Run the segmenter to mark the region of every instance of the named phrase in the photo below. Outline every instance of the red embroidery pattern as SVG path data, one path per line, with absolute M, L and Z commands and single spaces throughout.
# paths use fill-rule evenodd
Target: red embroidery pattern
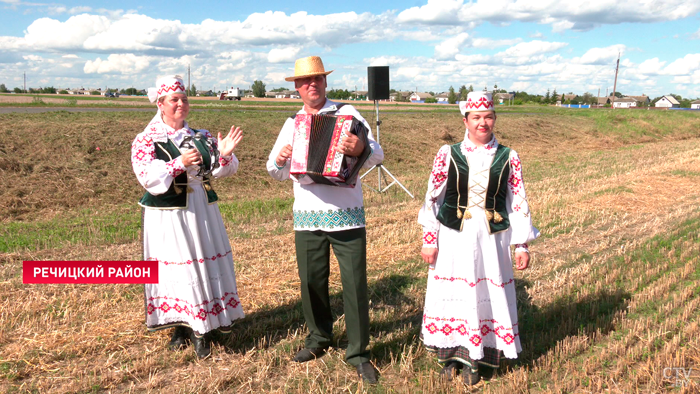
M 221 166 L 224 167 L 228 165 L 233 161 L 233 157 L 232 157 L 229 159 L 228 159 L 224 157 L 220 157 L 219 160 Z
M 524 244 L 515 244 L 515 248 L 521 248 L 528 249 L 528 244 L 526 243 L 522 243 Z
M 217 255 L 210 257 L 212 258 L 208 257 L 201 258 L 197 260 L 189 260 L 182 262 L 170 262 L 162 260 L 154 259 L 161 263 L 165 265 L 181 265 L 197 263 L 203 263 L 206 261 L 214 261 L 220 258 L 222 258 L 232 253 L 232 251 L 230 250 L 226 252 L 223 255 L 219 253 Z
M 447 158 L 448 149 L 442 149 L 438 152 L 434 161 L 433 168 L 431 175 L 432 182 L 434 190 L 442 185 L 446 180 L 448 175 L 446 158 Z
M 494 335 L 509 345 L 513 343 L 515 339 L 520 334 L 513 334 L 513 328 L 507 328 L 502 325 L 498 325 L 497 321 L 492 319 L 480 320 L 480 327 L 472 328 L 467 328 L 468 323 L 464 320 L 451 318 L 431 318 L 424 316 L 424 324 L 428 318 L 439 321 L 465 321 L 454 328 L 450 323 L 443 324 L 441 328 L 434 321 L 424 325 L 425 330 L 430 334 L 443 333 L 446 337 L 456 331 L 461 336 L 466 337 L 470 335 L 469 340 L 475 346 L 479 346 L 488 335 Z M 490 323 L 494 328 L 489 327 Z M 517 323 L 512 326 L 517 327 Z
M 148 165 L 151 161 L 156 159 L 155 147 L 152 138 L 146 134 L 138 137 L 132 142 L 131 156 L 131 160 L 134 171 L 139 179 L 143 179 L 146 178 L 148 171 Z
M 169 94 L 174 93 L 178 91 L 185 92 L 185 88 L 184 87 L 179 81 L 175 81 L 172 85 L 168 86 L 169 85 L 164 84 L 160 86 L 157 92 L 157 95 L 160 96 Z
M 426 245 L 436 245 L 437 243 L 437 232 L 427 231 L 425 232 L 424 233 L 423 240 L 423 244 Z
M 159 310 L 165 313 L 173 311 L 187 315 L 193 318 L 199 319 L 203 321 L 210 315 L 216 316 L 228 308 L 234 309 L 241 305 L 236 293 L 230 293 L 226 292 L 220 299 L 206 300 L 197 305 L 193 305 L 187 301 L 166 296 L 150 297 L 148 300 L 147 313 L 150 315 Z M 210 310 L 206 308 L 212 303 Z
M 477 100 L 479 101 L 474 101 L 470 99 L 467 100 L 466 105 L 467 112 L 470 110 L 482 108 L 486 110 L 493 110 L 494 106 L 493 101 L 490 101 L 486 99 L 488 98 L 482 96 Z
M 186 169 L 182 164 L 181 160 L 179 160 L 176 158 L 171 161 L 166 163 L 166 168 L 169 174 L 173 177 L 175 177 L 179 175 L 185 171 Z
M 503 288 L 508 285 L 514 282 L 514 279 L 511 278 L 509 281 L 499 284 L 489 278 L 480 278 L 475 282 L 470 282 L 467 278 L 451 277 L 441 277 L 435 274 L 434 279 L 437 280 L 444 280 L 452 282 L 457 281 L 463 281 L 467 283 L 470 287 L 474 287 L 478 284 L 483 281 L 488 281 L 492 284 L 499 287 Z
M 522 171 L 521 162 L 517 156 L 513 156 L 511 159 L 511 171 L 510 176 L 508 182 L 510 186 L 511 192 L 515 195 L 519 194 L 523 180 L 522 177 Z

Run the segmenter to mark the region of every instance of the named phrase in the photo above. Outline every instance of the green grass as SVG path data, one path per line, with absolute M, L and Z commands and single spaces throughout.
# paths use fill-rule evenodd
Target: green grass
M 37 250 L 64 247 L 70 245 L 82 245 L 115 244 L 134 241 L 139 238 L 140 226 L 140 210 L 132 208 L 105 212 L 94 211 L 85 209 L 73 214 L 60 215 L 50 220 L 27 222 L 11 222 L 4 225 L 0 230 L 0 252 L 6 253 L 27 250 Z

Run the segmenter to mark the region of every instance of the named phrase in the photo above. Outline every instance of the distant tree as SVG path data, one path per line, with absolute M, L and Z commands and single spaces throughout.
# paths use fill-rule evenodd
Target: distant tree
M 578 105 L 576 104 L 581 104 L 581 100 L 580 96 L 576 95 L 571 101 L 571 104 Z
M 457 101 L 458 97 L 455 93 L 455 91 L 454 87 L 450 86 L 449 90 L 448 99 L 448 103 L 451 104 L 455 104 Z
M 272 92 L 282 92 L 287 90 L 287 89 L 283 87 L 279 87 L 279 88 L 269 90 Z
M 48 93 L 55 94 L 57 90 L 52 86 L 50 87 L 45 87 L 40 89 L 40 92 L 43 93 Z
M 7 93 L 8 91 L 8 90 L 5 85 L 6 84 L 0 84 L 0 93 Z
M 189 91 L 187 93 L 188 96 L 196 97 L 197 91 L 196 85 L 195 84 L 191 84 Z
M 59 94 L 69 94 L 69 92 L 65 90 L 61 90 L 60 89 Z
M 468 92 L 473 92 L 474 90 L 473 86 L 471 84 L 468 89 Z
M 687 99 L 681 99 L 683 100 L 679 100 L 680 106 L 682 108 L 690 108 L 691 106 L 691 100 Z
M 437 103 L 437 99 L 433 97 L 431 98 L 427 98 L 423 101 L 426 103 Z
M 120 92 L 123 94 L 128 95 L 134 95 L 132 96 L 138 95 L 138 91 L 136 88 L 131 87 L 131 88 L 124 89 Z
M 466 101 L 469 91 L 466 87 L 465 85 L 462 85 L 459 90 L 459 100 L 462 101 Z
M 591 93 L 587 92 L 582 96 L 582 100 L 581 100 L 583 104 L 594 104 L 598 101 L 597 100 Z
M 20 87 L 15 87 L 13 91 L 16 93 L 22 93 L 22 89 L 18 88 Z
M 94 91 L 90 91 L 90 95 L 101 95 L 101 92 L 96 90 L 92 90 Z
M 551 104 L 556 104 L 557 102 L 557 101 L 561 100 L 561 99 L 556 90 L 556 88 L 554 88 L 554 89 L 551 96 L 550 101 Z
M 549 104 L 550 102 L 550 93 L 549 89 L 548 89 L 544 98 L 544 101 L 542 101 L 546 104 Z
M 262 81 L 258 80 L 255 80 L 252 85 L 252 90 L 255 97 L 265 97 L 266 90 L 265 89 L 265 85 Z
M 614 93 L 616 98 L 622 98 L 623 96 L 621 92 L 617 91 Z M 611 94 L 608 96 L 612 97 L 613 95 L 613 93 L 609 93 Z

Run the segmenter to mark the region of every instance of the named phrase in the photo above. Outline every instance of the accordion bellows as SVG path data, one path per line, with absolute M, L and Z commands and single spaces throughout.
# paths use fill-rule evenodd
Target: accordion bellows
M 354 187 L 359 171 L 371 153 L 368 140 L 368 131 L 362 122 L 350 115 L 298 114 L 295 118 L 295 129 L 293 137 L 290 176 L 297 180 L 307 177 L 315 183 L 337 186 L 347 186 Z M 337 147 L 340 139 L 350 134 L 355 134 L 363 141 L 365 148 L 359 157 L 346 156 L 338 151 Z

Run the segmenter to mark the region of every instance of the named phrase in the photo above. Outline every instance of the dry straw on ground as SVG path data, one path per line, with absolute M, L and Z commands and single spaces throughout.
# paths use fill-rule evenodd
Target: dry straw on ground
M 22 260 L 126 260 L 139 258 L 137 200 L 141 193 L 129 166 L 129 143 L 151 118 L 152 114 L 62 114 L 0 115 L 0 174 L 3 178 L 0 283 L 0 389 L 9 392 L 202 392 L 407 392 L 570 393 L 698 392 L 700 377 L 700 276 L 698 184 L 700 180 L 700 117 L 670 113 L 578 115 L 562 112 L 546 114 L 502 114 L 497 121 L 500 141 L 521 153 L 534 220 L 544 236 L 532 246 L 534 262 L 530 270 L 516 274 L 523 348 L 520 360 L 506 364 L 475 389 L 438 380 L 439 367 L 418 341 L 425 285 L 425 268 L 419 257 L 420 229 L 415 222 L 434 154 L 442 144 L 457 142 L 464 136 L 459 115 L 435 113 L 393 113 L 383 116 L 382 142 L 387 153 L 386 165 L 418 196 L 413 201 L 395 187 L 382 196 L 366 191 L 373 359 L 381 374 L 380 384 L 372 389 L 359 384 L 353 369 L 343 363 L 344 329 L 338 269 L 333 265 L 331 280 L 337 339 L 336 347 L 321 360 L 301 365 L 288 362 L 306 335 L 300 306 L 290 218 L 291 184 L 274 182 L 265 174 L 264 163 L 286 114 L 265 112 L 199 112 L 190 116 L 192 126 L 224 131 L 233 123 L 242 125 L 247 134 L 237 154 L 242 161 L 239 175 L 216 184 L 235 255 L 239 287 L 247 318 L 237 323 L 231 336 L 217 336 L 211 359 L 197 360 L 192 351 L 166 351 L 168 332 L 148 333 L 144 327 L 142 287 L 118 285 L 21 285 Z M 640 131 L 638 125 L 676 124 L 675 135 L 661 126 Z

